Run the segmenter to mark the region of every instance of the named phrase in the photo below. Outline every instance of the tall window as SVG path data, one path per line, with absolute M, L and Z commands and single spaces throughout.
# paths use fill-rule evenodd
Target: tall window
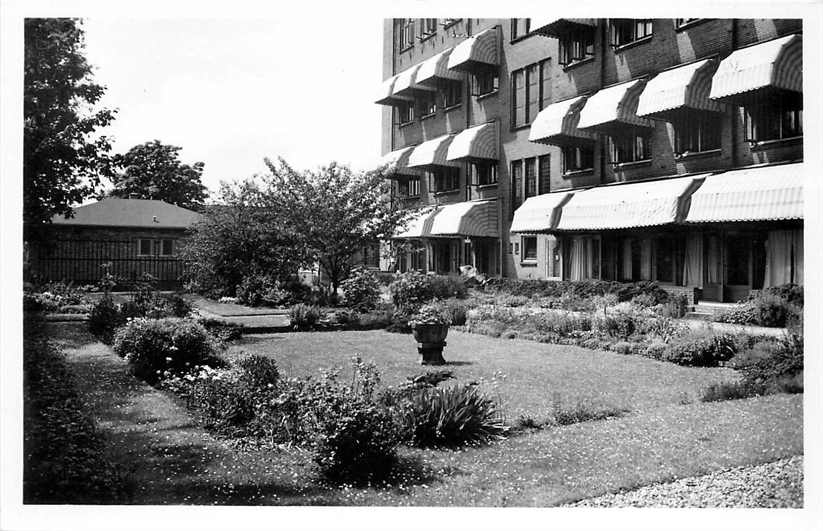
M 402 51 L 414 45 L 414 20 L 410 18 L 400 19 L 398 30 L 398 48 Z
M 405 124 L 413 122 L 415 118 L 415 106 L 413 102 L 401 102 L 396 106 L 398 117 L 398 121 L 400 125 Z
M 161 256 L 170 256 L 174 254 L 174 240 L 168 239 L 163 239 L 161 245 Z
M 430 116 L 436 113 L 437 109 L 437 103 L 436 93 L 434 92 L 425 91 L 421 95 L 418 101 L 420 105 L 420 111 L 421 117 L 425 117 Z
M 419 197 L 420 191 L 420 183 L 419 178 L 410 178 L 406 180 L 398 182 L 399 189 L 399 193 L 402 198 L 414 198 Z
M 425 19 L 420 19 L 421 23 L 421 38 L 424 39 L 431 36 L 435 34 L 437 30 L 437 18 L 423 18 Z
M 695 112 L 673 123 L 675 134 L 675 154 L 680 155 L 719 149 L 721 145 L 721 115 L 716 113 L 705 113 Z
M 364 266 L 372 268 L 379 268 L 379 246 L 372 244 L 370 245 L 366 245 L 361 248 L 361 252 L 363 260 Z
M 515 40 L 528 34 L 530 30 L 530 19 L 526 18 L 516 18 L 511 20 L 511 40 Z
M 573 31 L 570 31 L 561 38 L 559 42 L 559 64 L 566 66 L 581 61 L 594 56 L 594 31 L 588 28 L 584 28 Z
M 487 71 L 479 72 L 472 75 L 472 95 L 476 96 L 480 96 L 494 92 L 499 89 L 499 76 L 496 71 L 488 70 Z
M 656 280 L 662 282 L 674 282 L 675 264 L 675 241 L 672 237 L 656 238 L 654 247 L 655 261 Z
M 785 94 L 785 95 L 762 98 L 754 104 L 744 107 L 746 141 L 761 141 L 782 139 L 801 136 L 803 132 L 803 121 L 802 94 Z
M 609 137 L 610 155 L 611 163 L 616 164 L 649 160 L 651 158 L 650 137 L 649 132 L 635 128 L 631 133 Z
M 547 63 L 543 61 L 525 67 L 512 72 L 511 76 L 512 82 L 511 99 L 512 103 L 511 116 L 512 127 L 519 127 L 531 123 L 544 105 L 548 104 L 550 97 L 550 91 L 549 68 Z
M 581 171 L 592 170 L 594 165 L 593 147 L 586 145 L 578 145 L 574 146 L 564 146 L 562 149 L 562 170 L 564 174 Z
M 148 256 L 152 255 L 152 239 L 140 239 L 138 242 L 138 255 L 143 256 Z
M 513 212 L 521 205 L 521 192 L 523 176 L 523 166 L 521 160 L 511 162 L 511 170 L 510 174 L 511 178 L 511 186 L 512 210 L 511 214 L 513 217 Z
M 462 104 L 462 83 L 458 82 L 448 82 L 441 88 L 441 92 L 443 100 L 443 107 L 448 108 Z
M 524 199 L 537 195 L 537 183 L 536 160 L 535 158 L 525 159 L 525 176 Z
M 537 261 L 537 236 L 521 236 L 521 245 L 522 251 L 521 260 L 533 262 Z
M 611 45 L 616 47 L 628 44 L 652 35 L 653 29 L 653 24 L 652 19 L 612 19 L 610 22 L 610 37 Z
M 429 184 L 431 190 L 436 193 L 453 191 L 459 188 L 459 167 L 436 167 L 438 168 L 426 172 L 430 185 Z
M 470 163 L 469 167 L 471 183 L 478 186 L 496 184 L 498 181 L 497 166 L 496 162 L 488 161 L 490 162 L 474 162 Z
M 550 192 L 550 155 L 545 155 L 538 157 L 538 175 L 539 173 L 538 194 L 541 195 Z

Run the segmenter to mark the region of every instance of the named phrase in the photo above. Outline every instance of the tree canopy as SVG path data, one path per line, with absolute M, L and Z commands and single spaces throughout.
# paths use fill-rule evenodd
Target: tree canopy
M 56 214 L 71 215 L 72 206 L 95 193 L 102 177 L 111 176 L 110 143 L 106 135 L 99 135 L 98 130 L 110 124 L 116 111 L 108 109 L 93 110 L 103 95 L 105 88 L 93 82 L 92 69 L 84 55 L 84 33 L 78 19 L 60 18 L 44 19 L 26 18 L 24 25 L 24 215 L 27 237 L 35 236 L 39 228 Z
M 125 198 L 132 197 L 143 199 L 157 199 L 186 208 L 199 210 L 208 195 L 206 187 L 202 184 L 201 179 L 204 166 L 204 162 L 196 162 L 191 165 L 182 163 L 179 158 L 180 147 L 163 144 L 159 139 L 132 147 L 127 153 L 114 155 L 114 163 L 121 170 L 112 177 L 114 188 L 112 195 Z

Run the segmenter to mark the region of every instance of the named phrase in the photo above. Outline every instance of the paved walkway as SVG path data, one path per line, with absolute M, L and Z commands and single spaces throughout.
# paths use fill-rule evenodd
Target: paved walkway
M 232 324 L 244 326 L 244 333 L 268 333 L 290 331 L 289 309 L 254 308 L 232 303 L 222 303 L 197 296 L 187 296 L 193 305 L 203 316 Z

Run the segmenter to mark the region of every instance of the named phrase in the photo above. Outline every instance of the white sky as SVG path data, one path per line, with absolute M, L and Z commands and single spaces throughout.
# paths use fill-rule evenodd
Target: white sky
M 299 17 L 256 19 L 162 19 L 86 18 L 86 56 L 95 69 L 95 80 L 108 88 L 101 105 L 119 109 L 116 119 L 104 133 L 114 137 L 114 152 L 123 153 L 134 145 L 155 139 L 182 147 L 181 158 L 184 163 L 204 161 L 203 183 L 215 192 L 220 181 L 244 178 L 265 170 L 262 157 L 282 157 L 297 168 L 312 168 L 336 160 L 364 170 L 380 156 L 380 107 L 372 101 L 382 77 L 382 19 L 376 16 L 356 19 L 361 31 L 341 32 L 347 25 L 335 17 L 314 17 L 308 25 Z

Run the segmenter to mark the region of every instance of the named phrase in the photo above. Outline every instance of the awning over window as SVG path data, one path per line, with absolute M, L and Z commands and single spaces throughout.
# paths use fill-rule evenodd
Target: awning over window
M 408 165 L 409 158 L 416 146 L 411 146 L 390 152 L 383 156 L 380 160 L 380 166 L 387 165 L 387 173 L 391 175 L 408 175 L 415 176 L 419 175 L 419 171 L 409 168 Z
M 595 28 L 597 23 L 595 19 L 562 19 L 540 18 L 532 18 L 530 21 L 530 32 L 543 35 L 550 37 L 560 37 L 569 33 L 569 32 L 583 28 Z
M 592 132 L 579 130 L 577 126 L 580 119 L 580 111 L 586 103 L 586 95 L 573 98 L 552 104 L 539 112 L 531 126 L 528 141 L 557 145 L 578 144 L 582 142 L 595 140 L 595 136 Z
M 454 161 L 469 159 L 477 159 L 498 160 L 498 145 L 497 122 L 490 122 L 466 129 L 455 136 L 448 149 L 447 156 L 447 160 Z
M 752 92 L 767 89 L 802 92 L 802 35 L 790 35 L 734 51 L 721 62 L 713 78 L 709 98 L 725 101 L 745 100 Z
M 417 211 L 410 217 L 402 228 L 397 230 L 393 237 L 403 239 L 429 237 L 432 224 L 436 209 L 432 208 L 424 208 Z
M 719 103 L 708 98 L 712 82 L 712 75 L 717 67 L 717 63 L 711 59 L 706 59 L 665 71 L 661 72 L 647 83 L 639 98 L 637 115 L 641 117 L 657 118 L 665 120 L 678 112 L 696 110 L 722 112 L 722 108 Z
M 448 60 L 448 68 L 453 70 L 473 72 L 482 69 L 495 68 L 499 65 L 498 50 L 498 32 L 496 28 L 491 28 L 465 40 L 453 48 Z
M 804 168 L 802 163 L 773 166 L 765 166 L 736 170 L 710 175 L 691 198 L 691 205 L 685 222 L 722 222 L 803 219 L 803 182 Z
M 638 117 L 636 113 L 640 94 L 647 83 L 645 79 L 638 79 L 603 89 L 588 98 L 580 113 L 578 128 L 587 128 L 598 129 L 608 133 L 611 129 L 624 125 L 632 125 L 646 127 L 654 127 L 649 119 Z
M 427 85 L 421 85 L 416 80 L 416 76 L 422 64 L 417 64 L 399 73 L 396 77 L 392 91 L 395 96 L 414 96 L 413 90 L 435 91 L 436 89 Z
M 454 70 L 450 70 L 448 66 L 449 58 L 453 49 L 448 49 L 433 56 L 421 63 L 416 75 L 416 82 L 419 84 L 436 85 L 438 81 L 444 80 L 449 81 L 462 81 L 463 77 L 462 74 Z
M 556 228 L 561 214 L 561 208 L 573 194 L 572 192 L 557 192 L 530 197 L 515 211 L 510 230 L 513 233 L 526 233 L 546 231 Z
M 477 237 L 498 237 L 497 218 L 497 201 L 491 201 L 464 202 L 445 205 L 439 208 L 434 217 L 430 235 L 436 237 L 472 236 Z
M 582 230 L 615 229 L 661 225 L 681 221 L 685 216 L 685 203 L 689 196 L 702 181 L 702 177 L 696 176 L 671 178 L 649 182 L 640 182 L 596 187 L 575 193 L 562 210 L 560 220 L 557 226 L 557 230 Z
M 422 143 L 414 149 L 409 158 L 408 167 L 445 166 L 459 166 L 458 163 L 452 162 L 447 159 L 448 151 L 450 145 L 456 135 L 444 135 Z
M 376 98 L 375 103 L 383 105 L 395 105 L 403 101 L 414 101 L 411 96 L 398 95 L 394 94 L 394 87 L 397 77 L 398 76 L 393 76 L 388 78 L 381 83 L 377 98 Z

